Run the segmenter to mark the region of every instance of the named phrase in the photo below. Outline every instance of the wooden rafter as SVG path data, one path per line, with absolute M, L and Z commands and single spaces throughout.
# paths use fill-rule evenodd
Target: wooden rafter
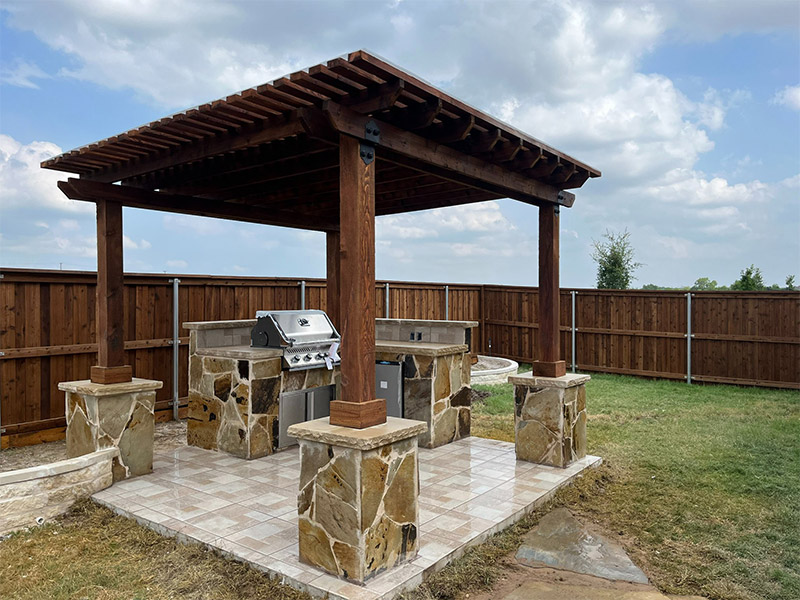
M 190 196 L 185 196 L 79 179 L 70 178 L 66 181 L 58 181 L 58 187 L 70 199 L 94 202 L 111 200 L 124 206 L 192 215 L 218 218 L 319 231 L 338 230 L 338 222 L 319 219 L 311 221 L 295 213 L 226 203 Z

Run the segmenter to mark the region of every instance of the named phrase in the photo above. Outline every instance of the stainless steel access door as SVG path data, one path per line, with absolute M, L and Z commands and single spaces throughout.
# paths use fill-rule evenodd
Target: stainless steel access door
M 306 390 L 300 390 L 292 392 L 285 392 L 280 395 L 279 402 L 279 433 L 278 448 L 282 449 L 297 443 L 296 438 L 289 436 L 287 430 L 289 426 L 306 420 Z
M 335 386 L 322 386 L 324 387 L 313 388 L 307 391 L 306 402 L 306 420 L 312 420 L 330 416 L 330 401 L 334 399 L 335 390 Z
M 401 363 L 389 362 L 382 361 L 376 363 L 375 371 L 376 375 L 376 398 L 386 399 L 387 416 L 402 418 L 404 409 L 403 404 L 403 380 L 402 367 Z

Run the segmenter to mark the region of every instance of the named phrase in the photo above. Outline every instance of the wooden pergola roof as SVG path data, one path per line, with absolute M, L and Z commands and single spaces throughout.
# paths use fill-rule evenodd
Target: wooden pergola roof
M 362 50 L 277 80 L 171 116 L 42 162 L 42 167 L 80 175 L 58 184 L 67 197 L 89 201 L 112 200 L 127 206 L 334 232 L 339 226 L 339 140 L 341 134 L 364 140 L 376 148 L 375 213 L 383 215 L 510 197 L 533 205 L 554 204 L 572 206 L 574 195 L 564 190 L 580 187 L 588 178 L 601 176 L 599 171 L 468 105 L 383 60 Z

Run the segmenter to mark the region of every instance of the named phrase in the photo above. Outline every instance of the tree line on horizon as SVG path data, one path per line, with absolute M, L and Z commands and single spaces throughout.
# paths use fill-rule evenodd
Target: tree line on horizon
M 593 241 L 592 259 L 597 263 L 597 289 L 630 289 L 637 269 L 643 265 L 635 260 L 635 251 L 630 241 L 630 233 L 626 230 L 621 233 L 606 231 L 603 235 L 604 241 Z M 739 278 L 729 285 L 720 285 L 716 280 L 706 277 L 700 277 L 690 286 L 679 287 L 661 286 L 651 283 L 646 284 L 640 289 L 647 290 L 725 291 L 793 291 L 798 290 L 794 275 L 787 276 L 783 287 L 778 284 L 767 285 L 759 268 L 752 264 L 741 271 Z

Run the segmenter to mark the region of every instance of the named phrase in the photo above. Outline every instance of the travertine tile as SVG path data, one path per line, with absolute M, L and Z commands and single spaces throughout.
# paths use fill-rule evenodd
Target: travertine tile
M 515 460 L 514 444 L 469 437 L 435 449 L 419 448 L 420 514 L 419 555 L 407 564 L 374 577 L 364 587 L 349 584 L 298 561 L 297 498 L 300 464 L 297 448 L 249 461 L 189 446 L 155 456 L 153 473 L 122 482 L 92 496 L 99 502 L 163 534 L 176 537 L 179 541 L 206 545 L 245 562 L 315 596 L 356 600 L 388 600 L 421 582 L 424 575 L 442 567 L 472 545 L 519 519 L 543 498 L 587 468 L 599 463 L 598 457 L 581 458 L 564 470 Z

